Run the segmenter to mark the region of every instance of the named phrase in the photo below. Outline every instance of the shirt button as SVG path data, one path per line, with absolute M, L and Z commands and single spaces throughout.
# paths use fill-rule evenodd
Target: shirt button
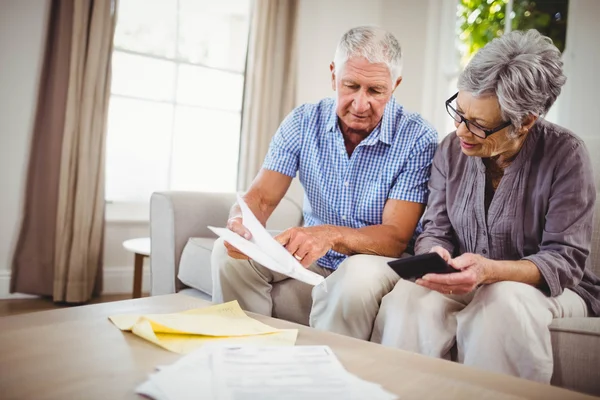
M 345 184 L 344 185 L 345 187 L 349 187 L 349 182 L 347 181 L 343 183 Z
M 342 220 L 346 220 L 346 216 L 344 215 L 340 218 L 342 218 Z
M 485 249 L 483 249 L 482 252 L 483 254 L 487 254 L 487 250 Z

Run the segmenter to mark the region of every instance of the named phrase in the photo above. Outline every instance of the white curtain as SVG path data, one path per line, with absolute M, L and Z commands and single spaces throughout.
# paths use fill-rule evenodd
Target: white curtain
M 251 23 L 244 97 L 238 176 L 238 190 L 246 190 L 260 169 L 271 138 L 286 115 L 293 109 L 295 101 L 296 71 L 295 29 L 297 14 L 297 0 L 255 0 Z

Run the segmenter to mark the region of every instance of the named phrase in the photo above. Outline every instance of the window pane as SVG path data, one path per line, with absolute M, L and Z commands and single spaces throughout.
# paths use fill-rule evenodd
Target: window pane
M 175 57 L 177 16 L 177 0 L 120 0 L 118 10 L 118 20 L 115 31 L 114 43 L 115 47 L 137 52 L 172 58 Z
M 172 101 L 173 99 L 176 66 L 175 62 L 159 60 L 143 56 L 133 55 L 115 51 L 112 60 L 112 80 L 111 93 L 116 94 L 138 97 L 146 99 Z
M 249 0 L 222 0 L 218 1 L 206 0 L 180 0 L 178 58 L 191 62 L 241 72 L 245 69 L 245 64 L 249 25 L 249 11 L 250 7 Z
M 178 77 L 177 102 L 187 105 L 193 105 L 226 110 L 240 111 L 242 103 L 244 77 L 240 74 L 235 74 L 197 66 L 187 65 L 180 65 Z
M 166 190 L 168 186 L 173 109 L 173 105 L 120 98 L 116 96 L 111 96 L 108 120 L 106 172 L 106 199 L 116 201 L 138 201 L 145 202 L 149 201 L 151 193 L 158 190 Z
M 524 30 L 535 29 L 545 36 L 549 36 L 560 51 L 564 51 L 565 45 L 569 0 L 536 1 L 528 0 L 515 1 L 514 14 L 511 27 L 515 30 Z
M 172 157 L 173 157 L 171 181 L 171 190 L 184 190 L 218 192 L 224 191 L 229 192 L 236 190 L 236 185 L 238 162 L 240 127 L 240 114 L 236 113 L 207 110 L 192 107 L 178 106 L 176 110 L 175 132 Z
M 528 0 L 514 0 L 511 14 L 505 16 L 507 0 L 490 0 L 482 1 L 460 0 L 457 13 L 458 17 L 459 48 L 463 56 L 462 63 L 463 67 L 476 52 L 492 40 L 503 35 L 507 17 L 510 21 L 512 30 L 522 30 L 535 29 L 544 35 L 550 37 L 558 48 L 563 52 L 565 43 L 568 7 L 569 0 L 554 0 L 550 1 Z

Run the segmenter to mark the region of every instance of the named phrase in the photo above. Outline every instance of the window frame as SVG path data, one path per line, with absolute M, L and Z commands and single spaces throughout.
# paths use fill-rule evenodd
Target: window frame
M 169 164 L 167 190 L 172 190 L 173 146 L 174 141 L 178 107 L 186 107 L 202 110 L 227 112 L 240 117 L 240 132 L 244 108 L 243 102 L 244 92 L 242 92 L 242 104 L 239 111 L 217 107 L 209 107 L 181 102 L 177 101 L 177 92 L 179 81 L 179 66 L 185 65 L 204 68 L 239 76 L 243 78 L 244 91 L 246 81 L 247 62 L 244 62 L 244 70 L 239 70 L 214 66 L 199 62 L 193 62 L 179 56 L 180 36 L 180 1 L 176 0 L 175 46 L 174 57 L 163 56 L 132 50 L 113 44 L 112 55 L 119 53 L 174 63 L 173 90 L 171 100 L 160 100 L 138 96 L 126 95 L 113 92 L 111 87 L 109 102 L 114 98 L 127 99 L 152 103 L 157 103 L 171 105 L 173 109 L 171 121 L 171 129 L 168 153 L 169 153 Z M 146 201 L 132 201 L 108 199 L 105 192 L 105 202 L 106 208 L 105 221 L 110 222 L 144 222 L 149 221 L 149 210 L 150 198 Z M 248 39 L 250 36 L 251 6 L 248 10 Z M 249 45 L 247 41 L 246 46 L 246 61 L 248 56 Z M 235 176 L 235 187 L 239 177 Z

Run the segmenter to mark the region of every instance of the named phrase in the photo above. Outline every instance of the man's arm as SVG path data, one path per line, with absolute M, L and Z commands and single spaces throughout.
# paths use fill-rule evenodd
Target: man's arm
M 302 228 L 298 227 L 288 229 L 275 238 L 307 268 L 331 249 L 340 253 L 349 255 L 360 254 L 366 254 L 393 257 L 399 257 L 405 250 L 414 233 L 417 223 L 425 208 L 425 204 L 389 199 L 385 205 L 381 224 L 359 228 L 353 228 L 330 225 L 322 225 Z
M 292 181 L 292 177 L 273 171 L 265 169 L 261 169 L 248 190 L 242 198 L 264 227 L 268 219 L 286 193 Z M 242 212 L 237 202 L 231 209 L 227 223 L 227 228 L 240 235 L 248 239 L 252 236 L 242 223 Z M 230 256 L 234 258 L 243 259 L 249 258 L 228 243 L 224 242 Z
M 366 254 L 390 257 L 398 257 L 405 251 L 408 244 L 412 238 L 418 222 L 425 208 L 424 204 L 393 199 L 389 199 L 384 207 L 382 224 L 353 229 L 346 227 L 337 227 L 337 233 L 333 247 L 333 250 L 343 254 L 351 255 L 356 254 Z
M 264 227 L 268 219 L 287 191 L 292 181 L 291 177 L 278 172 L 265 169 L 261 169 L 252 183 L 248 191 L 242 198 Z M 229 219 L 239 217 L 241 218 L 241 210 L 237 202 L 232 208 L 229 215 Z

